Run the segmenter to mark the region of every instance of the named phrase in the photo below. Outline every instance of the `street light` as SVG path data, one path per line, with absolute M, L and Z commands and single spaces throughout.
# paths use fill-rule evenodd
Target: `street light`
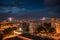
M 23 29 L 21 28 L 19 28 L 19 31 L 23 31 Z
M 46 18 L 44 17 L 41 19 L 39 20 L 46 20 Z
M 45 16 L 44 18 L 43 16 L 42 20 L 46 20 Z
M 9 21 L 13 21 L 12 20 L 11 16 L 9 19 L 8 17 Z

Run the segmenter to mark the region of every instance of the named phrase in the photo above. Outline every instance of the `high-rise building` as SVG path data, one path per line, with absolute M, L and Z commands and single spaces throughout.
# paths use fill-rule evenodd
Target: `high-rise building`
M 37 30 L 38 26 L 39 28 L 40 22 L 36 21 L 32 21 L 34 22 L 30 22 L 29 31 L 29 33 L 34 35 L 35 33 L 36 35 Z
M 56 33 L 60 33 L 60 18 L 52 18 L 51 21 L 51 26 L 55 28 L 56 29 Z

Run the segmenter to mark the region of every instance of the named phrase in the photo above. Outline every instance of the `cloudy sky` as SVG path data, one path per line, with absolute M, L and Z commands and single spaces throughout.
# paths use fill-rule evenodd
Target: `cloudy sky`
M 18 18 L 25 17 L 37 18 L 46 17 L 60 17 L 60 0 L 0 0 L 0 18 L 3 18 L 12 17 L 10 16 Z

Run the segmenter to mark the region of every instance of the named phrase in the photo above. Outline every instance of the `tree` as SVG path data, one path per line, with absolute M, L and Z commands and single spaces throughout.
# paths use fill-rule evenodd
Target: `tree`
M 55 28 L 53 28 L 51 27 L 51 23 L 44 23 L 45 29 L 46 29 L 48 33 L 55 33 L 56 32 Z
M 0 25 L 1 27 L 1 23 Z
M 0 34 L 0 40 L 4 39 L 3 38 L 3 34 Z
M 4 34 L 8 34 L 12 33 L 13 29 L 12 31 L 12 28 L 8 28 L 3 31 Z
M 51 23 L 44 23 L 44 25 L 46 29 L 50 29 L 51 27 Z
M 38 33 L 44 30 L 46 33 L 46 29 L 42 26 L 39 26 L 37 29 Z
M 51 23 L 44 23 L 44 27 L 47 31 L 48 33 L 51 28 Z
M 55 28 L 51 28 L 49 31 L 49 33 L 56 33 L 56 32 Z
M 22 29 L 26 32 L 30 31 L 29 30 L 29 23 L 24 22 L 22 25 Z
M 12 30 L 17 30 L 17 28 L 15 27 L 13 27 Z

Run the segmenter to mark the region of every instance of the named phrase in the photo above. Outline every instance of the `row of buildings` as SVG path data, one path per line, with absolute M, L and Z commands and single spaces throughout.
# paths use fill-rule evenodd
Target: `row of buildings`
M 42 25 L 43 27 L 44 23 L 51 23 L 51 27 L 54 27 L 56 29 L 56 33 L 60 33 L 60 18 L 43 18 L 40 20 L 34 20 L 28 21 L 30 20 L 23 20 L 27 23 L 29 23 L 29 28 L 30 32 L 29 30 L 30 33 L 34 33 L 35 30 L 36 32 L 36 28 L 40 25 Z
M 60 33 L 60 18 L 47 18 L 43 17 L 43 18 L 39 20 L 31 19 L 25 19 L 19 20 L 15 21 L 17 20 L 13 21 L 15 20 L 12 21 L 11 17 L 10 20 L 11 21 L 5 21 L 0 23 L 1 24 L 2 24 L 6 23 L 4 24 L 8 23 L 12 23 L 12 25 L 16 25 L 17 26 L 13 26 L 18 28 L 19 27 L 21 27 L 27 29 L 29 28 L 29 33 L 33 34 L 36 30 L 39 25 L 42 25 L 43 26 L 45 22 L 50 23 L 51 23 L 51 27 L 54 27 L 56 29 L 56 33 Z M 8 28 L 8 24 L 7 26 L 4 27 L 6 28 Z M 12 26 L 10 26 L 11 27 L 12 29 Z M 5 26 L 1 26 L 3 27 Z M 14 23 L 15 24 L 13 24 L 13 23 Z M 25 24 L 24 25 L 24 23 L 25 23 Z

